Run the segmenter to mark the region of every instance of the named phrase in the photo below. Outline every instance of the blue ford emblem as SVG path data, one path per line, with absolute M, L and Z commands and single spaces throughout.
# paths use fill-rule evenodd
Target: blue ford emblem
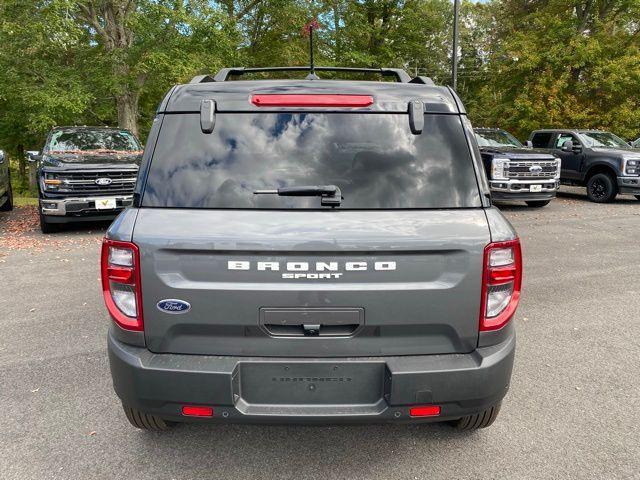
M 542 166 L 538 165 L 534 165 L 530 167 L 529 168 L 530 172 L 533 173 L 539 173 L 543 171 L 543 170 Z
M 190 310 L 191 306 L 189 303 L 178 299 L 165 299 L 157 302 L 157 308 L 164 313 L 177 314 L 185 313 Z

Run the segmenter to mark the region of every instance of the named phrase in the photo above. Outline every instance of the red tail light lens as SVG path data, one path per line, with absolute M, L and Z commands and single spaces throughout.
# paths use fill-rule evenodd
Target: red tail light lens
M 143 319 L 142 312 L 139 251 L 136 245 L 130 242 L 125 242 L 110 240 L 105 238 L 102 245 L 101 268 L 102 288 L 106 306 L 113 320 L 121 327 L 128 330 L 143 331 Z
M 252 96 L 251 100 L 254 105 L 262 107 L 285 107 L 289 106 L 294 107 L 366 107 L 373 104 L 373 97 L 369 95 L 320 94 L 257 94 Z
M 522 273 L 523 273 L 521 247 L 519 238 L 511 241 L 491 243 L 485 247 L 484 255 L 483 280 L 480 319 L 480 331 L 487 331 L 500 329 L 512 318 L 517 308 L 521 291 Z

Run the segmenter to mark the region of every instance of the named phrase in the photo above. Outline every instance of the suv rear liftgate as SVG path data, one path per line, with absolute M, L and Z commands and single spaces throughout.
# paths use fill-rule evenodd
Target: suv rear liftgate
M 110 228 L 103 249 L 103 279 L 106 302 L 115 321 L 109 336 L 109 353 L 115 388 L 132 423 L 147 428 L 164 428 L 167 420 L 302 421 L 462 420 L 484 426 L 492 421 L 509 384 L 515 341 L 510 321 L 518 299 L 521 274 L 520 248 L 513 229 L 497 210 L 488 207 L 487 188 L 469 124 L 457 98 L 449 89 L 417 83 L 340 82 L 323 80 L 214 82 L 208 77 L 173 89 L 162 103 L 148 142 L 136 194 L 136 207 L 123 213 Z

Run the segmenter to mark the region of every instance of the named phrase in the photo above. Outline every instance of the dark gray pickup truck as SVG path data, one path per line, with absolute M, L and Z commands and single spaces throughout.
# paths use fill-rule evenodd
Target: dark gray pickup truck
M 131 208 L 126 209 L 109 228 L 102 248 L 102 277 L 105 302 L 113 322 L 108 335 L 108 351 L 114 386 L 130 422 L 138 428 L 161 430 L 176 422 L 292 422 L 315 423 L 448 421 L 464 431 L 492 424 L 509 386 L 515 350 L 514 315 L 521 291 L 522 265 L 520 243 L 512 226 L 490 202 L 488 185 L 470 122 L 456 93 L 423 77 L 411 78 L 401 69 L 361 70 L 394 77 L 396 82 L 322 80 L 312 73 L 304 80 L 230 80 L 265 69 L 226 69 L 173 88 L 162 101 L 148 139 Z
M 102 127 L 61 127 L 53 129 L 49 134 L 42 152 L 29 152 L 30 160 L 38 163 L 38 182 L 40 226 L 43 233 L 55 232 L 61 224 L 82 221 L 112 220 L 126 207 L 132 205 L 134 188 L 142 155 L 142 148 L 136 137 L 126 130 Z
M 626 142 L 610 132 L 594 130 L 556 129 L 554 130 L 538 130 L 531 133 L 530 140 L 534 146 L 560 157 L 562 161 L 561 184 L 586 187 L 587 197 L 592 201 L 598 203 L 612 202 L 618 194 L 630 194 L 640 200 L 640 149 L 632 147 Z

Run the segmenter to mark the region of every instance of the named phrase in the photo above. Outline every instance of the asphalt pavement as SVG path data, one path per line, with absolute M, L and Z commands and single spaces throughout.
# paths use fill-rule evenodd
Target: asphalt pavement
M 184 425 L 162 434 L 138 431 L 128 424 L 112 389 L 106 353 L 106 332 L 109 324 L 99 288 L 99 247 L 105 224 L 76 227 L 45 237 L 38 232 L 34 207 L 19 207 L 10 214 L 0 213 L 0 406 L 0 479 L 296 479 L 426 479 L 640 479 L 640 202 L 631 197 L 620 197 L 616 203 L 604 205 L 591 204 L 579 190 L 571 190 L 543 209 L 531 209 L 513 204 L 502 208 L 521 235 L 525 259 L 524 292 L 516 320 L 518 343 L 512 386 L 494 426 L 471 434 L 458 433 L 443 425 L 300 426 Z

